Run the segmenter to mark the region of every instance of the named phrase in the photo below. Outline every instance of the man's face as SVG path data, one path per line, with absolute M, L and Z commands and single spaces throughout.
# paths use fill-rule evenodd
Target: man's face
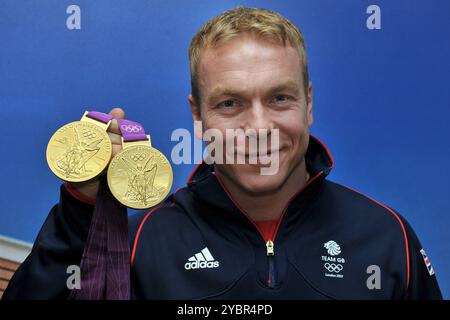
M 225 138 L 227 129 L 255 129 L 279 129 L 279 169 L 275 175 L 261 175 L 261 164 L 216 164 L 215 170 L 241 190 L 253 194 L 270 193 L 279 189 L 302 164 L 309 140 L 309 128 L 312 124 L 312 89 L 310 83 L 307 97 L 304 91 L 302 68 L 297 50 L 290 46 L 283 46 L 249 35 L 244 35 L 213 48 L 208 47 L 203 51 L 198 71 L 201 102 L 201 106 L 196 106 L 191 95 L 189 99 L 194 120 L 202 121 L 204 131 L 212 128 L 220 130 Z

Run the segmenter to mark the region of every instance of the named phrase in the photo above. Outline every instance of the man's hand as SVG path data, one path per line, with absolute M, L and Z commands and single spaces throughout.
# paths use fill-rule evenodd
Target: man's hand
M 114 108 L 108 113 L 115 118 L 112 120 L 107 132 L 109 136 L 112 143 L 112 156 L 110 160 L 119 152 L 122 150 L 121 135 L 119 127 L 116 119 L 124 119 L 125 117 L 125 112 L 120 108 Z M 98 176 L 88 181 L 82 182 L 71 182 L 70 184 L 77 190 L 82 194 L 94 200 L 96 197 L 99 186 L 99 178 Z M 106 174 L 107 168 L 100 174 L 101 175 Z

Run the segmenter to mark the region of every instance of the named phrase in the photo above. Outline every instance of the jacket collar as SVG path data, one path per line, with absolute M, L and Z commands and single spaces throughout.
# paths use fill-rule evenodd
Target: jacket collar
M 252 222 L 248 215 L 233 199 L 233 197 L 214 173 L 214 166 L 201 162 L 193 171 L 187 181 L 188 188 L 201 200 L 211 206 L 216 214 L 223 212 L 227 214 L 227 221 L 236 219 L 236 222 L 252 224 Z M 307 171 L 310 173 L 310 179 L 301 189 L 296 192 L 286 205 L 281 217 L 284 221 L 285 212 L 298 212 L 301 207 L 304 203 L 306 198 L 317 190 L 323 180 L 333 168 L 334 161 L 330 153 L 324 143 L 314 136 L 310 135 L 309 143 L 305 157 Z M 287 220 L 295 219 L 297 215 L 293 214 L 289 214 Z

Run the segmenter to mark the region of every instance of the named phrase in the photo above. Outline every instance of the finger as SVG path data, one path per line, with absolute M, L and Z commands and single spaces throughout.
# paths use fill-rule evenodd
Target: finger
M 112 157 L 113 157 L 122 150 L 122 146 L 120 145 L 115 145 L 115 143 L 112 147 Z
M 112 116 L 117 119 L 124 119 L 125 117 L 125 113 L 123 109 L 119 108 L 114 108 L 108 113 Z
M 119 128 L 118 123 L 116 119 L 112 119 L 111 123 L 108 129 L 108 132 L 110 132 L 114 134 L 120 135 L 121 133 Z
M 111 122 L 110 127 L 109 125 L 108 131 L 114 133 L 119 134 L 121 133 L 116 119 L 124 119 L 125 117 L 125 113 L 123 109 L 119 108 L 113 108 L 109 113 L 110 115 L 114 117 L 114 118 Z
M 108 133 L 108 134 L 112 143 L 113 144 L 117 144 L 121 145 L 122 141 L 121 140 L 121 135 L 109 132 Z

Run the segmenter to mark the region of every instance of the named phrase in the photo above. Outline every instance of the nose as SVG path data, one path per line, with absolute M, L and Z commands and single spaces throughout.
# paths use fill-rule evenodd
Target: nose
M 244 115 L 245 116 L 244 123 L 244 130 L 246 134 L 246 147 L 249 153 L 256 151 L 256 150 L 251 149 L 256 147 L 259 150 L 266 150 L 271 148 L 272 129 L 274 129 L 274 122 L 273 115 L 270 109 L 266 106 L 259 100 L 252 102 L 252 104 L 246 111 Z
M 250 107 L 245 113 L 244 126 L 243 130 L 253 129 L 258 133 L 260 129 L 265 129 L 269 131 L 273 129 L 274 125 L 272 117 L 269 108 L 265 107 L 261 101 L 254 101 Z

